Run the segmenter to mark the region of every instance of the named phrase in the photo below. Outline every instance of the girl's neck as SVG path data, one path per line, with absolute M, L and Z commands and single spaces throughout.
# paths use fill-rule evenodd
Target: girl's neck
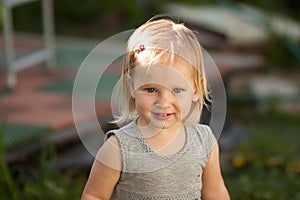
M 186 137 L 184 125 L 180 123 L 176 126 L 172 126 L 171 128 L 158 130 L 153 128 L 154 127 L 146 126 L 138 126 L 141 133 L 144 139 L 151 149 L 156 152 L 162 155 L 171 155 L 176 153 L 181 150 L 185 143 Z

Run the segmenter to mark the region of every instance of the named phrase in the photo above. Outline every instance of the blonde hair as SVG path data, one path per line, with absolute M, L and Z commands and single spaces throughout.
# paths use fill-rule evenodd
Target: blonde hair
M 193 102 L 189 116 L 184 120 L 186 124 L 196 123 L 199 122 L 203 106 L 206 105 L 206 100 L 210 102 L 209 92 L 207 86 L 206 76 L 204 70 L 202 54 L 200 45 L 196 36 L 191 30 L 182 24 L 178 23 L 171 19 L 158 19 L 154 17 L 138 28 L 134 32 L 128 40 L 127 51 L 123 63 L 121 79 L 118 87 L 119 103 L 119 116 L 117 116 L 114 122 L 119 124 L 123 124 L 137 117 L 134 97 L 133 99 L 128 84 L 128 80 L 130 76 L 130 71 L 137 66 L 137 58 L 143 54 L 142 61 L 149 65 L 157 63 L 164 65 L 175 62 L 178 57 L 183 59 L 193 66 L 192 77 L 193 75 L 193 82 L 199 96 L 197 102 Z M 140 49 L 141 45 L 146 49 Z

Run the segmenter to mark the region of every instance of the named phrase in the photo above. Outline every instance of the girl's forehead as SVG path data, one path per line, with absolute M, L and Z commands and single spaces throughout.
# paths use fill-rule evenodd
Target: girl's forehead
M 165 63 L 165 64 L 169 62 L 187 62 L 191 63 L 193 59 L 191 59 L 187 51 L 185 51 L 181 50 L 181 51 L 174 49 L 168 49 L 168 50 L 156 48 L 152 48 L 142 45 L 143 47 L 143 51 L 136 51 L 137 53 L 136 55 L 137 61 L 142 62 L 146 62 L 150 60 L 154 61 L 157 63 Z
M 192 78 L 193 72 L 196 71 L 192 69 L 195 67 L 189 62 L 183 58 L 175 54 L 171 55 L 172 54 L 163 54 L 157 58 L 148 58 L 147 55 L 145 56 L 142 54 L 137 57 L 136 62 L 136 67 L 143 67 L 148 69 L 149 70 L 152 66 L 161 67 L 168 67 L 173 69 L 186 76 L 191 76 Z M 166 72 L 168 71 L 167 69 Z
M 170 66 L 155 64 L 151 65 L 142 65 L 134 67 L 131 72 L 133 80 L 135 87 L 136 88 L 140 87 L 146 84 L 156 84 L 161 85 L 168 88 L 179 87 L 191 87 L 192 78 L 191 75 L 190 70 L 188 67 Z

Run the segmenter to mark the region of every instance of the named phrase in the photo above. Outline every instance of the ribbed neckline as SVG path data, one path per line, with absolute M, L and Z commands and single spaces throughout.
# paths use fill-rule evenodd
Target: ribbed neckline
M 180 157 L 189 149 L 191 142 L 190 128 L 187 126 L 185 126 L 186 138 L 185 143 L 182 149 L 176 153 L 171 155 L 162 155 L 154 151 L 147 143 L 142 135 L 140 130 L 138 127 L 137 123 L 137 119 L 133 121 L 135 131 L 137 134 L 137 138 L 144 149 L 145 151 L 155 158 L 160 160 L 171 161 L 178 159 Z

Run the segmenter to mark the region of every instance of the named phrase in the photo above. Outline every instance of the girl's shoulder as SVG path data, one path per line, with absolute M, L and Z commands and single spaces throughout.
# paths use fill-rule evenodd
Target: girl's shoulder
M 212 129 L 207 125 L 205 124 L 201 124 L 197 123 L 190 126 L 190 127 L 195 130 L 197 134 L 206 135 L 213 135 Z
M 128 124 L 123 126 L 118 129 L 109 130 L 106 134 L 106 137 L 107 139 L 113 135 L 117 137 L 117 138 L 121 137 L 125 137 L 127 135 L 136 135 L 137 129 L 136 123 L 133 121 L 129 123 Z
M 189 126 L 187 130 L 190 132 L 193 137 L 192 139 L 193 141 L 202 145 L 204 144 L 208 146 L 212 146 L 214 143 L 216 139 L 215 135 L 214 135 L 212 130 L 208 125 L 204 124 L 194 124 L 190 126 Z

